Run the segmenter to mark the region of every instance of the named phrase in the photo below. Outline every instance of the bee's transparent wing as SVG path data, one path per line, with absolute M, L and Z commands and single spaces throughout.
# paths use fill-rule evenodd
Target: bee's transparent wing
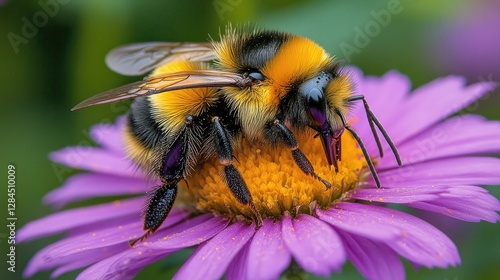
M 211 70 L 200 70 L 196 71 L 187 71 L 151 76 L 144 79 L 144 80 L 125 85 L 102 93 L 85 100 L 77 105 L 71 110 L 75 110 L 90 106 L 101 104 L 116 102 L 122 100 L 130 99 L 142 96 L 182 89 L 208 87 L 243 87 L 250 86 L 253 80 L 234 73 Z
M 151 71 L 160 65 L 170 61 L 182 60 L 193 61 L 209 61 L 215 59 L 215 55 L 211 43 L 193 43 L 187 42 L 183 43 L 175 42 L 150 42 L 148 43 L 140 43 L 122 46 L 111 50 L 106 57 L 106 63 L 109 68 L 118 73 L 130 76 L 142 75 Z

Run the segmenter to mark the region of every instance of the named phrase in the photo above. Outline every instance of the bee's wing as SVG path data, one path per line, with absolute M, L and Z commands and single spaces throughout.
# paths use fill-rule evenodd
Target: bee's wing
M 140 43 L 123 46 L 111 50 L 106 57 L 106 63 L 110 69 L 120 74 L 132 76 L 146 74 L 160 65 L 170 61 L 180 60 L 195 61 L 209 61 L 215 59 L 215 55 L 211 43 L 196 43 L 151 42 L 147 43 Z
M 174 90 L 191 88 L 212 87 L 240 87 L 251 86 L 252 80 L 248 78 L 244 78 L 241 74 L 211 70 L 200 70 L 196 71 L 185 71 L 152 76 L 145 78 L 144 80 L 125 85 L 102 93 L 85 100 L 74 107 L 72 110 L 75 110 L 90 106 L 101 104 L 110 103 L 122 100 L 130 99 L 142 96 L 160 93 Z

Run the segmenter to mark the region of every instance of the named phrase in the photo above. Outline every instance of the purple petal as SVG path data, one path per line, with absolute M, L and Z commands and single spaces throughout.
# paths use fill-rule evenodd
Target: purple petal
M 118 254 L 97 263 L 83 271 L 78 277 L 78 279 L 99 279 L 107 277 L 115 279 L 130 279 L 146 266 L 178 250 L 196 245 L 210 239 L 226 228 L 228 222 L 221 217 L 214 217 L 210 215 L 204 215 L 186 221 L 175 226 L 156 233 L 154 236 L 158 236 L 159 241 L 145 242 L 138 244 L 135 248 L 131 248 Z
M 81 173 L 73 176 L 66 180 L 64 184 L 60 187 L 47 194 L 44 198 L 44 203 L 53 205 L 57 207 L 61 207 L 69 203 L 96 197 L 111 196 L 137 194 L 144 193 L 153 187 L 158 182 L 149 180 L 133 178 L 129 178 L 107 174 L 97 173 Z
M 55 269 L 51 274 L 51 278 L 56 278 L 60 276 L 65 273 L 85 267 L 97 262 L 97 261 L 101 260 L 102 254 L 95 254 L 95 252 L 88 252 L 88 255 L 78 260 L 73 261 L 65 265 L 63 265 Z M 122 249 L 116 250 L 110 250 L 110 248 L 106 248 L 106 252 L 109 252 L 108 256 L 111 257 L 122 252 Z M 22 274 L 25 277 L 30 277 L 30 276 Z
M 407 165 L 402 167 L 389 170 L 385 170 L 379 173 L 380 180 L 383 187 L 422 186 L 462 184 L 495 185 L 500 183 L 500 159 L 485 157 L 457 157 L 437 160 L 429 162 L 425 162 L 412 165 Z M 373 179 L 368 179 L 373 183 Z
M 95 125 L 90 129 L 90 135 L 96 143 L 104 148 L 115 151 L 119 154 L 123 155 L 125 150 L 123 139 L 123 130 L 125 123 L 125 117 L 120 117 L 116 119 L 115 124 L 103 123 Z
M 118 244 L 122 244 L 128 247 L 128 241 L 138 237 L 144 234 L 144 231 L 142 227 L 142 222 L 138 217 L 129 219 L 128 223 L 120 225 L 93 231 L 85 234 L 64 239 L 51 245 L 49 250 L 41 250 L 46 252 L 44 257 L 46 262 L 53 261 L 57 261 L 58 259 L 67 258 L 73 255 L 77 255 L 88 250 L 106 247 Z M 182 211 L 172 211 L 162 225 L 161 228 L 167 228 L 177 223 L 182 220 L 186 219 L 189 213 Z M 150 238 L 158 237 L 160 232 L 159 232 Z
M 500 147 L 497 140 L 500 139 L 500 122 L 494 121 L 487 121 L 483 117 L 472 115 L 464 115 L 452 118 L 441 123 L 419 134 L 404 142 L 397 145 L 398 150 L 405 165 L 409 165 L 425 161 L 441 158 L 483 154 L 500 153 Z M 387 157 L 380 159 L 377 168 L 380 170 L 395 167 L 396 163 L 391 156 L 390 151 Z
M 289 265 L 291 261 L 291 255 L 284 242 L 282 235 L 282 226 L 280 221 L 273 222 L 271 219 L 265 219 L 263 225 L 255 234 L 249 246 L 249 249 L 247 263 L 243 264 L 247 267 L 246 276 L 249 279 L 277 279 L 281 274 Z
M 292 220 L 289 216 L 284 216 L 282 222 L 283 238 L 287 247 L 294 257 L 297 262 L 303 269 L 316 275 L 328 277 L 331 272 L 340 270 L 346 259 L 346 257 L 342 242 L 336 232 L 328 225 L 314 217 L 307 215 L 299 215 L 299 218 Z
M 122 176 L 129 178 L 131 177 L 144 178 L 144 173 L 133 163 L 122 155 L 118 155 L 117 153 L 99 148 L 87 146 L 77 146 L 73 147 L 68 147 L 51 153 L 49 157 L 52 161 L 72 168 L 90 171 L 100 173 L 104 173 Z
M 407 205 L 411 207 L 429 211 L 435 212 L 458 219 L 470 222 L 478 222 L 483 220 L 494 223 L 500 220 L 500 217 L 496 211 L 500 211 L 500 202 L 483 188 L 472 186 L 449 186 L 440 194 L 440 198 L 435 200 L 418 202 Z
M 27 224 L 17 232 L 17 242 L 25 242 L 37 238 L 62 232 L 73 228 L 106 220 L 114 219 L 132 214 L 138 214 L 144 201 L 144 197 L 140 197 L 92 206 L 68 210 L 62 211 L 31 222 Z
M 386 240 L 385 244 L 410 261 L 427 267 L 431 267 L 435 266 L 444 268 L 450 265 L 454 266 L 460 263 L 460 258 L 456 247 L 450 239 L 440 231 L 426 222 L 406 213 L 395 210 L 382 207 L 357 203 L 341 202 L 335 204 L 333 208 L 325 211 L 317 210 L 317 213 L 320 219 L 324 220 L 336 227 L 351 233 L 359 235 L 360 229 L 352 222 L 348 224 L 342 222 L 346 220 L 345 216 L 352 220 L 357 216 L 361 221 L 372 220 L 373 225 L 377 225 L 381 232 L 385 228 L 392 232 L 395 228 L 400 232 L 399 237 L 392 240 Z M 370 238 L 370 234 L 361 235 Z
M 184 264 L 176 274 L 173 279 L 217 279 L 221 277 L 230 263 L 243 246 L 251 239 L 255 231 L 253 225 L 248 225 L 242 221 L 231 225 L 207 242 L 199 246 L 189 259 Z
M 44 250 L 50 247 L 50 246 L 39 252 L 31 259 L 23 273 L 23 277 L 30 277 L 36 273 L 40 271 L 50 269 L 55 267 L 60 266 L 54 273 L 55 275 L 59 275 L 73 269 L 77 269 L 83 267 L 101 260 L 108 257 L 111 257 L 121 252 L 128 247 L 121 244 L 109 247 L 96 249 L 87 251 L 81 254 L 76 258 L 71 257 L 71 258 L 62 259 L 57 263 L 47 263 L 44 254 Z
M 393 118 L 392 122 L 385 122 L 389 132 L 395 143 L 400 143 L 426 129 L 435 123 L 460 110 L 479 98 L 491 90 L 494 84 L 485 82 L 473 84 L 465 87 L 466 82 L 464 78 L 451 76 L 444 78 L 438 79 L 415 90 L 409 97 L 407 101 L 401 104 L 394 104 L 394 109 L 391 109 L 393 116 L 400 116 L 397 118 Z
M 91 264 L 111 256 L 110 252 L 118 253 L 129 248 L 128 241 L 137 237 L 143 234 L 142 224 L 138 217 L 132 217 L 120 224 L 116 225 L 111 225 L 106 228 L 93 231 L 61 240 L 48 246 L 37 253 L 31 260 L 25 273 L 32 275 L 38 271 L 45 270 L 60 266 L 67 266 L 60 273 L 64 272 L 72 266 L 71 264 L 75 262 L 82 266 L 76 268 Z M 162 229 L 177 223 L 189 215 L 184 211 L 173 211 L 162 225 Z M 92 254 L 92 258 L 87 257 Z
M 380 77 L 370 76 L 365 77 L 362 82 L 356 85 L 358 93 L 364 95 L 371 109 L 375 114 L 379 120 L 394 121 L 392 111 L 387 109 L 387 105 L 388 101 L 394 104 L 402 103 L 408 98 L 411 88 L 411 82 L 408 77 L 396 71 L 390 71 Z M 365 121 L 359 122 L 361 116 L 366 116 L 364 108 L 360 102 L 355 111 L 358 120 L 356 128 L 360 130 L 369 131 L 369 124 Z
M 425 186 L 423 187 L 411 187 L 379 188 L 356 189 L 346 194 L 346 198 L 350 198 L 363 200 L 371 202 L 390 203 L 395 203 L 404 204 L 419 201 L 426 201 L 440 198 L 439 194 L 447 189 L 447 187 L 439 186 Z
M 335 203 L 333 207 L 325 211 L 317 209 L 316 213 L 319 219 L 330 224 L 340 231 L 344 231 L 364 237 L 368 239 L 386 242 L 390 242 L 398 238 L 402 233 L 399 227 L 384 219 L 380 219 L 378 216 L 369 214 L 363 215 L 359 213 L 362 208 L 362 206 L 356 211 L 347 210 L 340 207 L 342 204 Z M 352 204 L 359 205 L 355 203 L 349 203 Z
M 149 249 L 162 251 L 167 250 L 176 250 L 194 246 L 206 241 L 227 227 L 230 222 L 222 216 L 215 217 L 210 214 L 205 214 L 201 216 L 186 220 L 181 224 L 177 225 L 174 227 L 161 230 L 153 236 L 157 239 L 149 238 L 152 242 L 138 244 L 141 245 L 147 245 Z M 211 237 L 202 238 L 207 235 Z
M 370 279 L 405 279 L 405 270 L 397 254 L 392 249 L 385 245 L 359 236 L 340 231 L 338 232 L 344 242 L 348 258 L 365 278 Z
M 360 189 L 354 190 L 347 194 L 347 198 L 359 199 L 371 202 L 392 203 L 406 204 L 411 207 L 439 213 L 455 218 L 471 222 L 478 222 L 482 220 L 494 223 L 500 218 L 496 211 L 500 211 L 500 202 L 483 188 L 471 186 L 419 186 L 415 187 L 398 187 L 387 189 L 382 188 L 378 189 L 373 188 L 369 189 Z
M 247 276 L 248 268 L 247 264 L 249 257 L 250 259 L 249 252 L 249 243 L 247 243 L 240 251 L 232 261 L 229 265 L 226 271 L 225 275 L 225 279 L 230 280 L 258 279 L 266 279 L 264 278 L 248 278 Z
M 99 230 L 107 228 L 118 227 L 125 225 L 123 224 L 135 223 L 139 223 L 142 221 L 140 211 L 138 208 L 136 211 L 128 215 L 111 219 L 107 219 L 100 221 L 94 222 L 90 224 L 85 224 L 74 227 L 65 231 L 65 237 L 69 238 L 71 237 L 78 236 Z M 179 211 L 179 209 L 175 209 L 172 211 Z
M 45 248 L 36 254 L 36 256 L 31 260 L 26 273 L 33 274 L 38 271 L 50 269 L 58 266 L 61 267 L 53 273 L 63 273 L 72 269 L 77 269 L 97 262 L 120 253 L 123 251 L 131 254 L 138 254 L 135 251 L 131 253 L 129 249 L 128 240 L 139 237 L 143 232 L 141 224 L 137 222 L 137 218 L 133 218 L 126 224 L 119 226 L 113 226 L 102 230 L 64 239 Z M 188 214 L 180 210 L 171 214 L 163 224 L 161 229 L 142 243 L 138 245 L 151 244 L 151 240 L 155 237 L 164 236 L 166 232 L 171 232 L 182 231 L 189 226 L 208 219 L 210 215 L 201 216 L 176 225 L 170 228 L 170 226 L 185 218 Z M 183 248 L 181 244 L 176 244 L 176 246 Z M 124 253 L 126 257 L 128 253 Z

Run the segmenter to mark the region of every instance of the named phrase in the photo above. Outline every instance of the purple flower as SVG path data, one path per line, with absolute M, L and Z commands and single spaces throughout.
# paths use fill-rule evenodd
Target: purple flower
M 500 185 L 500 159 L 489 156 L 500 153 L 500 122 L 468 114 L 446 118 L 483 96 L 494 86 L 490 83 L 466 85 L 464 79 L 457 77 L 442 78 L 419 88 L 410 94 L 411 85 L 407 77 L 392 71 L 381 77 L 364 77 L 357 69 L 351 69 L 358 92 L 365 95 L 372 109 L 396 143 L 405 165 L 399 169 L 387 145 L 383 146 L 388 156 L 374 159 L 383 188 L 377 189 L 359 149 L 347 131 L 343 136 L 342 159 L 337 174 L 326 162 L 320 140 L 310 137 L 299 139 L 303 152 L 308 155 L 318 174 L 334 184 L 328 191 L 320 182 L 302 173 L 295 165 L 289 153 L 245 143 L 237 153 L 237 166 L 248 185 L 256 206 L 265 219 L 262 227 L 257 230 L 251 222 L 252 211 L 234 199 L 220 177 L 217 163 L 209 161 L 199 165 L 180 194 L 175 208 L 158 231 L 133 248 L 129 248 L 128 241 L 143 234 L 140 212 L 145 195 L 99 205 L 61 211 L 26 225 L 18 233 L 18 242 L 63 232 L 67 233 L 63 239 L 43 249 L 35 255 L 24 272 L 25 277 L 42 270 L 54 269 L 54 277 L 71 270 L 88 267 L 79 274 L 80 279 L 114 278 L 123 279 L 131 278 L 146 266 L 178 250 L 195 246 L 195 251 L 176 274 L 176 279 L 218 279 L 225 274 L 228 279 L 276 279 L 289 267 L 293 259 L 304 271 L 320 276 L 328 276 L 333 272 L 339 272 L 347 260 L 351 261 L 363 276 L 369 279 L 404 279 L 405 273 L 400 257 L 404 258 L 417 267 L 445 267 L 459 265 L 460 259 L 456 246 L 446 235 L 425 221 L 402 211 L 385 207 L 390 204 L 399 204 L 471 222 L 483 220 L 493 223 L 499 221 L 500 202 L 479 185 Z M 144 180 L 144 175 L 125 156 L 121 134 L 124 124 L 120 118 L 115 125 L 96 125 L 90 132 L 100 147 L 71 147 L 52 153 L 51 160 L 87 172 L 70 177 L 63 186 L 44 197 L 46 203 L 58 206 L 93 197 L 143 194 L 156 184 Z M 377 155 L 377 150 L 361 105 L 351 111 L 351 124 L 364 140 L 371 155 Z

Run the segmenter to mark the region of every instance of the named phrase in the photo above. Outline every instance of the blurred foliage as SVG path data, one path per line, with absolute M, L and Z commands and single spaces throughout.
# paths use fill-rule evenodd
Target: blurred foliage
M 0 115 L 2 133 L 0 149 L 3 169 L 9 162 L 17 166 L 17 207 L 18 227 L 52 212 L 40 202 L 44 194 L 60 185 L 72 171 L 60 168 L 48 161 L 47 153 L 69 145 L 90 143 L 88 128 L 94 123 L 111 120 L 127 111 L 127 104 L 104 105 L 73 112 L 69 111 L 76 103 L 94 94 L 134 81 L 137 77 L 124 77 L 110 71 L 104 64 L 104 57 L 109 50 L 119 45 L 142 41 L 206 41 L 210 36 L 215 39 L 228 23 L 238 24 L 253 22 L 264 28 L 284 30 L 311 38 L 342 59 L 361 68 L 366 74 L 380 75 L 391 69 L 396 69 L 409 76 L 415 88 L 442 75 L 463 74 L 458 68 L 453 73 L 431 60 L 436 32 L 467 14 L 468 10 L 481 8 L 493 1 L 458 1 L 406 0 L 304 1 L 224 0 L 196 1 L 50 0 L 30 1 L 0 0 L 0 55 L 0 76 L 2 96 Z M 499 229 L 497 225 L 482 223 L 463 225 L 461 233 L 452 235 L 462 255 L 463 265 L 457 268 L 414 271 L 408 264 L 408 278 L 459 279 L 491 279 L 500 276 L 500 244 L 497 240 Z M 386 25 L 372 26 L 373 36 L 369 36 L 367 44 L 351 55 L 346 55 L 345 45 L 355 45 L 359 30 L 363 31 L 378 20 L 374 15 L 388 10 L 396 1 L 401 12 L 391 13 Z M 144 279 L 171 276 L 187 254 L 180 253 L 148 267 L 137 278 Z M 17 246 L 17 272 L 1 279 L 17 279 L 34 253 L 56 239 L 52 237 Z M 499 119 L 498 94 L 481 103 L 477 112 L 493 119 Z M 338 279 L 362 278 L 349 263 L 341 275 L 333 275 Z M 1 262 L 5 264 L 5 240 L 1 239 Z M 50 272 L 36 274 L 32 279 L 48 279 Z M 73 279 L 77 272 L 64 274 L 60 279 Z M 1 205 L 5 205 L 7 191 L 1 191 Z M 469 82 L 478 82 L 478 76 L 468 75 Z M 42 8 L 47 3 L 53 3 L 49 11 Z M 491 76 L 498 79 L 499 71 Z M 496 197 L 500 197 L 499 191 L 495 190 Z M 1 210 L 3 222 L 5 210 Z M 28 22 L 34 25 L 26 28 Z

